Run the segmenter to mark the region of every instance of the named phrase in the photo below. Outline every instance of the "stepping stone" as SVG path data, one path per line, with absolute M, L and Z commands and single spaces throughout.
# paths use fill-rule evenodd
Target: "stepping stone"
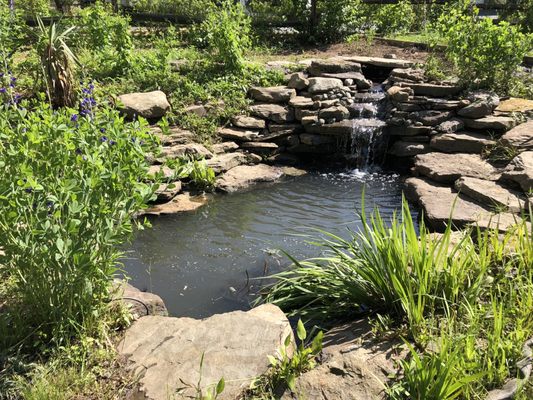
M 506 112 L 510 113 L 515 112 L 519 112 L 524 113 L 528 111 L 533 111 L 533 100 L 530 100 L 518 98 L 508 98 L 510 99 L 500 101 L 500 103 L 494 111 L 501 112 Z
M 309 78 L 309 86 L 308 91 L 312 94 L 324 93 L 334 89 L 343 87 L 343 83 L 340 79 L 316 77 L 317 78 Z
M 138 392 L 133 394 L 132 399 L 162 400 L 173 398 L 179 388 L 185 388 L 180 394 L 180 398 L 197 398 L 196 385 L 201 382 L 200 388 L 203 392 L 214 387 L 222 377 L 225 381 L 225 390 L 216 398 L 220 400 L 233 400 L 239 397 L 255 378 L 267 372 L 269 368 L 268 355 L 275 355 L 284 342 L 285 338 L 292 335 L 291 327 L 284 313 L 277 306 L 266 304 L 246 312 L 240 311 L 217 315 L 201 320 L 189 318 L 178 318 L 155 316 L 147 316 L 139 319 L 126 331 L 124 339 L 118 346 L 118 352 L 128 360 L 130 369 L 138 376 Z
M 287 107 L 276 104 L 257 104 L 251 106 L 250 110 L 252 114 L 258 117 L 266 119 L 279 123 L 292 122 L 294 119 L 294 110 Z
M 221 138 L 230 140 L 243 142 L 246 141 L 251 141 L 259 136 L 259 131 L 253 130 L 242 129 L 232 128 L 220 128 L 217 133 Z
M 164 92 L 160 91 L 151 91 L 153 92 L 141 93 L 136 93 L 124 94 L 119 96 L 119 103 L 118 110 L 130 118 L 141 117 L 148 119 L 154 119 L 163 117 L 171 107 Z
M 220 154 L 229 152 L 237 150 L 240 146 L 234 142 L 228 141 L 230 142 L 226 142 L 215 144 L 212 146 L 212 150 L 214 154 Z
M 216 184 L 217 188 L 225 192 L 232 193 L 239 191 L 245 190 L 254 185 L 260 183 L 276 182 L 283 177 L 283 173 L 282 169 L 264 164 L 259 164 L 251 166 L 242 165 L 231 169 L 224 174 L 218 179 Z
M 527 150 L 533 149 L 533 120 L 530 120 L 513 128 L 504 134 L 501 139 L 504 144 L 510 145 L 515 147 L 522 151 Z
M 433 230 L 440 231 L 444 231 L 450 220 L 454 228 L 460 229 L 485 217 L 490 217 L 491 213 L 489 211 L 463 195 L 459 194 L 452 188 L 431 181 L 426 179 L 411 177 L 406 180 L 405 185 L 405 195 L 409 200 L 418 204 L 422 209 L 424 217 L 428 227 Z
M 515 126 L 516 122 L 515 122 L 514 118 L 503 116 L 491 116 L 484 117 L 479 119 L 475 119 L 463 118 L 464 123 L 467 128 L 484 130 L 507 131 Z
M 257 163 L 261 161 L 261 157 L 253 154 L 248 154 L 240 152 L 236 152 L 232 153 L 226 153 L 217 155 L 211 159 L 206 162 L 207 166 L 213 169 L 216 174 L 226 171 L 242 164 Z
M 533 151 L 526 151 L 515 157 L 505 169 L 502 175 L 502 179 L 505 180 L 514 182 L 521 186 L 522 189 L 527 195 L 533 191 Z
M 183 213 L 196 211 L 207 203 L 209 199 L 204 195 L 192 197 L 189 193 L 184 193 L 176 196 L 170 201 L 166 203 L 156 205 L 145 210 L 140 215 L 152 215 L 156 216 Z
M 387 153 L 394 155 L 398 157 L 409 157 L 421 154 L 429 153 L 431 151 L 430 147 L 428 143 L 413 142 L 400 140 L 395 142 L 391 147 Z
M 191 143 L 189 144 L 184 144 L 176 145 L 169 147 L 162 147 L 158 159 L 162 162 L 167 159 L 172 159 L 183 158 L 187 156 L 191 156 L 195 159 L 208 159 L 213 157 L 213 154 L 204 146 L 200 144 L 196 143 Z
M 403 87 L 409 87 L 414 90 L 415 95 L 437 97 L 448 97 L 453 96 L 457 94 L 462 90 L 461 87 L 457 86 L 440 85 L 425 83 L 414 83 L 402 82 L 399 84 Z
M 416 156 L 415 161 L 414 171 L 419 174 L 427 177 L 437 182 L 448 183 L 453 183 L 461 177 L 472 177 L 496 181 L 500 176 L 500 172 L 495 168 L 481 158 L 479 155 L 458 153 L 454 154 L 433 152 Z
M 182 185 L 181 181 L 175 181 L 168 183 L 162 183 L 155 192 L 157 199 L 156 201 L 159 203 L 167 202 L 171 200 L 182 191 Z
M 250 96 L 255 100 L 260 102 L 271 103 L 286 103 L 292 98 L 296 96 L 296 90 L 285 86 L 279 86 L 275 87 L 254 87 L 249 90 Z
M 359 63 L 349 60 L 341 58 L 331 58 L 327 59 L 313 60 L 307 70 L 311 76 L 320 76 L 325 73 L 333 73 L 360 72 L 362 71 L 361 66 Z
M 492 181 L 488 181 L 480 179 L 468 177 L 459 178 L 455 183 L 455 188 L 461 193 L 477 201 L 490 209 L 504 209 L 512 213 L 520 213 L 523 209 L 525 204 L 525 200 L 521 198 L 519 193 L 508 189 L 497 183 Z
M 432 149 L 448 153 L 469 153 L 480 154 L 486 146 L 490 146 L 496 144 L 495 140 L 491 140 L 485 135 L 467 132 L 459 132 L 455 133 L 451 133 L 439 134 L 432 137 L 430 144 Z
M 240 115 L 232 118 L 231 121 L 233 125 L 239 128 L 252 129 L 258 129 L 258 130 L 266 128 L 266 124 L 265 120 L 258 118 L 247 116 Z
M 391 69 L 400 68 L 404 69 L 413 67 L 416 63 L 414 61 L 401 59 L 395 59 L 378 57 L 356 56 L 348 56 L 342 58 L 348 61 L 379 67 L 389 68 Z

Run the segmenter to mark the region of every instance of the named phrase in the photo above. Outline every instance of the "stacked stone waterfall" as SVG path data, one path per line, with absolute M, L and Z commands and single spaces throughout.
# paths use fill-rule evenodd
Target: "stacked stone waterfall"
M 384 136 L 386 123 L 379 119 L 380 104 L 385 98 L 385 94 L 362 74 L 361 64 L 353 60 L 338 57 L 332 59 L 312 61 L 306 71 L 292 74 L 286 86 L 252 88 L 248 93 L 255 102 L 249 109 L 251 116 L 238 116 L 233 119 L 232 126 L 220 129 L 219 134 L 223 139 L 236 141 L 242 149 L 279 161 L 288 154 L 297 155 L 352 155 L 356 164 L 360 167 L 365 167 L 383 158 L 386 140 L 378 140 Z M 375 144 L 381 144 L 381 156 L 377 157 L 379 150 Z

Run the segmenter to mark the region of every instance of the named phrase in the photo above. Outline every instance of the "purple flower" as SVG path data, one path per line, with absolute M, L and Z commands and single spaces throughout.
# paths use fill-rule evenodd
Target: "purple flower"
M 100 132 L 102 133 L 106 132 L 106 129 L 104 128 L 100 128 Z
M 75 151 L 75 152 L 77 155 L 81 155 L 82 154 L 82 150 L 79 148 L 78 147 Z
M 102 136 L 100 140 L 103 142 L 105 142 L 109 139 L 105 136 Z
M 1 89 L 0 87 L 0 93 L 4 94 L 4 92 L 5 94 L 7 90 L 5 89 L 7 88 L 2 87 Z
M 78 114 L 73 114 L 70 119 L 72 122 L 76 122 L 78 119 Z
M 113 140 L 109 140 L 111 141 L 109 142 L 111 146 L 115 145 L 117 142 Z

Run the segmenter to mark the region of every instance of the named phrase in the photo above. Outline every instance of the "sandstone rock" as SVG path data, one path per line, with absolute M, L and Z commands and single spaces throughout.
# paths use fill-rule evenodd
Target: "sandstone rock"
M 192 132 L 176 127 L 170 127 L 168 133 L 163 133 L 160 127 L 150 127 L 150 133 L 157 137 L 160 141 L 162 146 L 172 146 L 178 144 L 184 144 L 192 142 L 195 138 L 195 136 Z
M 358 104 L 352 104 L 347 107 L 350 113 L 350 116 L 354 118 L 369 118 L 377 116 L 378 110 L 377 106 L 373 104 L 360 103 Z
M 254 115 L 262 118 L 271 120 L 275 122 L 280 123 L 290 122 L 294 120 L 294 111 L 287 107 L 275 104 L 258 104 L 250 107 L 250 110 Z
M 149 315 L 156 316 L 168 316 L 168 312 L 162 299 L 158 295 L 147 292 L 143 292 L 126 282 L 117 279 L 113 283 L 113 297 L 117 299 L 121 299 L 129 309 L 135 319 Z
M 279 149 L 279 147 L 276 143 L 262 142 L 246 142 L 241 144 L 241 148 L 256 154 L 271 154 L 275 152 L 275 151 Z
M 439 182 L 452 183 L 461 177 L 471 177 L 489 180 L 497 180 L 500 176 L 499 171 L 481 158 L 479 155 L 458 153 L 452 154 L 433 152 L 416 156 L 414 170 L 415 172 Z
M 157 216 L 162 215 L 175 214 L 195 211 L 208 203 L 208 197 L 203 195 L 199 196 L 192 196 L 188 193 L 184 193 L 176 196 L 170 201 L 166 203 L 156 205 L 147 209 L 142 212 L 142 215 L 155 215 Z
M 265 120 L 258 118 L 247 116 L 240 115 L 232 118 L 231 121 L 233 125 L 239 128 L 252 129 L 263 129 L 267 126 Z
M 352 99 L 357 103 L 376 103 L 381 101 L 385 99 L 386 98 L 386 94 L 381 92 L 374 93 L 368 92 L 364 92 L 366 93 L 357 93 L 352 96 Z
M 506 133 L 501 137 L 502 142 L 508 145 L 514 146 L 521 150 L 526 150 L 533 149 L 533 120 L 530 120 L 513 128 Z
M 155 192 L 155 194 L 157 197 L 157 202 L 167 202 L 173 199 L 176 195 L 180 193 L 182 188 L 182 184 L 180 180 L 168 183 L 162 183 Z
M 439 132 L 446 133 L 451 133 L 461 131 L 464 127 L 464 123 L 461 119 L 455 118 L 442 122 L 434 128 Z
M 409 99 L 410 93 L 409 89 L 408 88 L 404 88 L 397 86 L 393 86 L 387 90 L 387 94 L 391 99 L 394 102 L 405 102 Z
M 289 101 L 289 105 L 290 105 L 296 108 L 302 109 L 306 109 L 313 108 L 313 107 L 315 103 L 311 98 L 307 97 L 300 96 L 296 96 Z
M 455 133 L 448 133 L 436 135 L 431 139 L 431 148 L 440 151 L 448 153 L 469 153 L 480 154 L 485 147 L 495 144 L 495 141 L 487 138 L 487 136 L 475 133 L 465 132 L 459 132 Z
M 396 68 L 391 71 L 389 78 L 394 82 L 423 82 L 425 79 L 425 74 L 424 70 L 420 69 L 408 68 Z
M 400 358 L 397 348 L 398 341 L 382 342 L 371 339 L 371 328 L 365 319 L 334 328 L 325 335 L 322 356 L 323 362 L 314 369 L 305 373 L 296 380 L 296 388 L 295 393 L 286 392 L 281 400 L 383 400 L 387 398 L 385 391 L 385 385 L 397 371 L 395 364 Z
M 319 123 L 318 122 L 319 119 L 318 116 L 307 116 L 301 118 L 301 122 L 303 126 Z
M 309 93 L 313 94 L 318 93 L 322 93 L 327 92 L 333 89 L 343 87 L 343 83 L 341 80 L 333 78 L 322 78 L 319 77 L 315 78 L 309 78 Z
M 453 116 L 453 112 L 449 111 L 424 110 L 426 111 L 418 111 L 410 113 L 410 119 L 416 121 L 420 122 L 426 126 L 436 126 L 449 119 Z
M 150 400 L 165 400 L 174 395 L 178 389 L 188 385 L 192 386 L 180 393 L 179 398 L 196 398 L 195 388 L 201 377 L 202 390 L 213 387 L 221 378 L 225 378 L 225 390 L 217 399 L 222 400 L 234 400 L 248 387 L 254 378 L 266 372 L 269 366 L 268 355 L 273 355 L 282 345 L 285 338 L 292 334 L 289 322 L 281 310 L 274 305 L 263 305 L 247 312 L 238 311 L 224 314 L 219 314 L 203 320 L 150 316 L 142 318 L 134 323 L 127 331 L 124 339 L 118 346 L 119 353 L 129 359 L 131 369 L 139 375 L 139 393 L 134 397 Z M 200 362 L 204 356 L 202 373 L 200 377 Z
M 132 93 L 119 96 L 120 105 L 119 106 L 119 110 L 130 118 L 138 116 L 148 119 L 154 119 L 163 117 L 170 108 L 170 105 L 164 92 L 160 91 L 152 91 L 154 92 L 140 93 Z
M 329 124 L 321 125 L 309 125 L 305 126 L 306 133 L 329 135 L 334 135 L 338 136 L 351 135 L 354 129 L 354 124 L 357 123 L 360 127 L 379 128 L 385 128 L 386 124 L 382 121 L 375 119 L 369 119 L 365 120 L 361 120 L 357 121 L 351 120 L 345 120 Z
M 267 103 L 287 103 L 291 98 L 296 96 L 296 90 L 285 86 L 278 86 L 276 87 L 254 87 L 249 90 L 249 94 L 254 100 Z
M 306 145 L 317 146 L 325 144 L 334 143 L 336 138 L 329 136 L 318 135 L 312 134 L 301 134 L 300 137 L 300 141 L 301 143 Z
M 343 57 L 345 60 L 356 63 L 368 65 L 393 69 L 398 68 L 409 68 L 413 67 L 416 63 L 414 61 L 401 59 L 392 59 L 380 57 L 354 56 Z
M 267 130 L 271 133 L 284 132 L 288 132 L 288 131 L 292 133 L 297 132 L 302 130 L 302 128 L 300 124 L 296 123 L 292 123 L 288 124 L 270 124 Z
M 439 98 L 428 98 L 427 101 L 427 107 L 434 110 L 446 110 L 451 111 L 456 110 L 461 107 L 461 101 L 459 100 L 450 100 Z
M 505 169 L 501 179 L 515 182 L 521 186 L 522 190 L 526 193 L 533 191 L 533 151 L 525 151 L 514 158 L 509 165 Z
M 318 119 L 318 115 L 319 111 L 317 110 L 308 110 L 297 108 L 295 110 L 295 119 L 299 121 L 306 117 L 317 117 Z
M 253 140 L 259 136 L 259 132 L 255 130 L 244 129 L 226 128 L 220 128 L 217 133 L 221 138 L 226 139 L 232 140 L 240 142 L 249 141 Z
M 343 106 L 334 106 L 336 107 L 331 107 L 320 110 L 319 114 L 319 118 L 322 118 L 326 120 L 330 119 L 334 119 L 338 121 L 343 120 L 349 117 L 351 115 L 350 114 L 347 108 Z
M 358 89 L 364 90 L 368 89 L 372 87 L 372 82 L 366 78 L 362 73 L 356 72 L 343 72 L 339 73 L 324 73 L 320 75 L 321 77 L 338 79 L 343 80 L 350 80 L 356 85 Z
M 521 216 L 512 213 L 504 212 L 505 213 L 500 213 L 488 215 L 484 216 L 471 225 L 478 228 L 482 230 L 490 229 L 492 230 L 496 230 L 500 233 L 506 233 L 511 230 L 517 225 L 523 223 Z M 531 224 L 528 220 L 526 223 L 526 229 L 531 232 Z M 507 246 L 513 246 L 510 242 Z
M 471 118 L 475 119 L 484 117 L 491 114 L 496 107 L 500 103 L 498 98 L 496 102 L 492 97 L 485 99 L 480 99 L 473 102 L 469 105 L 463 108 L 458 111 L 458 115 L 467 118 Z
M 515 121 L 513 118 L 504 116 L 488 116 L 478 119 L 472 119 L 464 118 L 465 125 L 467 128 L 485 130 L 506 131 L 510 129 L 515 126 Z
M 533 111 L 533 100 L 530 100 L 518 98 L 509 98 L 509 99 L 501 101 L 499 105 L 496 107 L 495 111 L 500 112 L 506 112 L 510 113 L 515 112 L 521 112 L 523 113 L 529 111 Z
M 212 146 L 212 150 L 214 154 L 220 154 L 230 152 L 238 149 L 240 147 L 234 142 L 229 141 L 231 142 L 226 142 L 215 144 Z
M 423 215 L 428 227 L 433 230 L 439 231 L 443 231 L 449 223 L 451 216 L 451 222 L 454 228 L 460 229 L 485 217 L 490 217 L 491 213 L 479 205 L 463 195 L 459 194 L 452 188 L 420 178 L 411 177 L 406 180 L 405 185 L 405 195 L 409 200 L 417 203 L 423 209 Z
M 239 152 L 233 153 L 226 153 L 217 155 L 211 159 L 207 161 L 207 166 L 213 169 L 216 174 L 221 173 L 240 165 L 243 164 L 257 163 L 261 161 L 261 157 L 255 155 L 247 154 Z
M 313 76 L 320 76 L 325 73 L 333 73 L 356 72 L 361 72 L 361 65 L 358 63 L 345 60 L 341 58 L 332 58 L 324 60 L 314 60 L 308 68 L 308 73 Z
M 263 164 L 258 164 L 251 166 L 238 166 L 231 169 L 221 176 L 217 181 L 217 188 L 223 191 L 231 193 L 247 189 L 251 186 L 259 183 L 274 182 L 280 179 L 283 175 L 283 171 L 279 168 Z
M 174 178 L 176 174 L 176 172 L 172 169 L 166 166 L 158 165 L 153 165 L 151 166 L 150 166 L 147 172 L 147 177 L 149 180 L 153 180 L 156 176 L 157 175 L 161 175 L 162 180 L 169 180 Z
M 436 97 L 446 97 L 453 96 L 457 94 L 461 91 L 461 87 L 457 86 L 441 85 L 432 84 L 428 83 L 403 83 L 402 81 L 401 86 L 404 87 L 409 87 L 413 89 L 415 95 L 427 96 Z
M 191 156 L 196 159 L 208 159 L 213 157 L 213 154 L 204 146 L 200 144 L 196 143 L 191 143 L 189 144 L 182 144 L 176 145 L 169 147 L 163 147 L 160 153 L 159 158 L 164 159 L 171 159 L 182 158 L 186 156 Z
M 298 90 L 303 90 L 307 88 L 309 84 L 309 82 L 307 78 L 304 73 L 300 72 L 292 74 L 287 85 L 290 89 L 291 88 Z
M 393 155 L 400 157 L 408 157 L 427 153 L 431 151 L 429 144 L 426 143 L 414 142 L 400 140 L 395 142 L 390 148 L 388 152 Z
M 205 117 L 208 113 L 208 112 L 205 106 L 200 104 L 201 105 L 192 105 L 185 108 L 185 112 L 195 114 L 200 117 Z
M 520 213 L 525 204 L 525 200 L 521 198 L 518 193 L 510 190 L 495 182 L 469 177 L 465 177 L 458 179 L 455 183 L 455 188 L 461 193 L 475 200 L 490 209 L 495 208 L 504 208 L 509 211 L 515 213 Z

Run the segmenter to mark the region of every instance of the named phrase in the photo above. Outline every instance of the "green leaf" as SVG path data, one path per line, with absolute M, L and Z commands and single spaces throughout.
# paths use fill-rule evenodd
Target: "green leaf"
M 224 391 L 225 387 L 225 382 L 224 378 L 221 378 L 218 383 L 216 387 L 216 391 L 217 395 L 221 394 Z
M 307 331 L 306 333 L 305 327 L 301 319 L 299 319 L 297 325 L 297 335 L 300 340 L 303 341 L 305 340 L 307 336 Z

